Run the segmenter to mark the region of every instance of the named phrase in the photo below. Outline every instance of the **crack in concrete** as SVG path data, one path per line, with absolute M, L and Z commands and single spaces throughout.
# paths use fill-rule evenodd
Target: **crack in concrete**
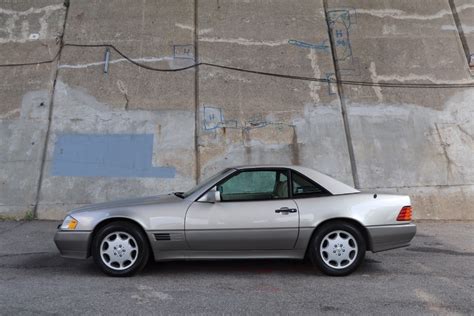
M 452 176 L 452 166 L 457 164 L 450 158 L 447 148 L 451 145 L 449 143 L 445 142 L 442 136 L 439 128 L 438 123 L 435 123 L 435 128 L 440 141 L 440 144 L 443 150 L 443 154 L 447 162 L 447 167 L 448 177 L 447 181 L 449 182 L 449 176 Z
M 124 109 L 127 111 L 129 107 L 128 89 L 127 88 L 123 81 L 119 80 L 118 79 L 117 84 L 119 90 L 123 95 L 125 99 L 125 102 Z
M 127 93 L 124 93 L 123 95 L 126 101 L 124 108 L 127 112 L 129 105 L 129 99 Z
M 456 124 L 457 128 L 464 134 L 473 140 L 474 140 L 474 136 L 467 132 L 460 124 Z

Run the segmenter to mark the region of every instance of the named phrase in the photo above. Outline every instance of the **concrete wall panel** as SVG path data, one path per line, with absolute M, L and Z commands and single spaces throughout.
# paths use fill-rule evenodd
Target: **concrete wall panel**
M 443 0 L 429 1 L 379 1 L 375 2 L 352 0 L 345 1 L 330 1 L 329 15 L 334 23 L 333 33 L 338 54 L 337 58 L 342 70 L 343 79 L 359 81 L 380 82 L 441 84 L 446 83 L 468 83 L 472 78 L 467 66 L 461 42 L 457 32 L 444 32 L 440 30 L 440 25 L 448 25 L 452 28 L 456 28 L 448 2 Z M 347 86 L 345 90 L 351 101 L 360 101 L 385 104 L 415 104 L 427 107 L 440 109 L 456 92 L 451 90 L 424 90 L 414 89 L 391 89 L 380 87 L 368 89 L 357 86 Z
M 58 219 L 73 207 L 95 202 L 188 189 L 195 182 L 224 167 L 239 164 L 268 163 L 299 164 L 315 168 L 351 185 L 355 168 L 361 189 L 411 194 L 417 218 L 450 219 L 473 219 L 474 153 L 474 90 L 470 88 L 449 89 L 343 85 L 270 76 L 206 65 L 177 72 L 162 72 L 137 67 L 133 62 L 164 70 L 180 69 L 201 62 L 267 73 L 380 84 L 472 84 L 472 69 L 468 64 L 473 45 L 471 28 L 474 5 L 468 0 L 380 0 L 328 0 L 326 13 L 323 0 L 305 0 L 294 2 L 279 0 L 214 0 L 144 1 L 124 0 L 102 1 L 73 0 L 67 9 L 63 0 L 22 0 L 0 4 L 0 64 L 31 63 L 51 60 L 60 53 L 60 58 L 49 63 L 25 66 L 1 67 L 0 104 L 0 216 L 22 216 L 36 209 L 39 218 Z M 127 59 L 109 45 L 108 72 L 104 72 L 106 47 L 102 44 L 112 45 L 132 60 Z M 62 35 L 66 46 L 60 49 Z M 343 110 L 347 112 L 345 129 Z
M 54 110 L 43 181 L 40 206 L 38 212 L 39 218 L 60 218 L 64 211 L 72 207 L 98 201 L 148 195 L 154 195 L 171 190 L 186 189 L 193 184 L 194 170 L 194 113 L 189 111 L 167 110 L 156 111 L 138 110 L 126 111 L 101 103 L 81 88 L 69 86 L 59 80 L 56 87 Z M 99 168 L 96 157 L 70 156 L 65 153 L 66 157 L 62 159 L 57 146 L 65 146 L 64 141 L 57 143 L 64 135 L 80 137 L 88 136 L 111 140 L 104 145 L 111 147 L 117 137 L 130 136 L 130 133 L 141 139 L 145 135 L 153 139 L 152 156 L 146 154 L 150 168 L 166 167 L 174 170 L 171 177 L 167 174 L 145 174 L 136 169 L 129 170 L 129 174 L 116 174 L 90 173 Z M 77 168 L 70 171 L 79 172 L 85 168 L 87 172 L 70 176 L 54 170 L 55 163 L 58 159 L 63 163 L 76 164 Z M 136 145 L 133 149 L 140 152 L 128 153 L 129 147 L 115 152 L 120 155 L 139 155 L 138 160 L 145 160 L 143 150 Z M 110 155 L 105 154 L 98 158 L 106 159 L 111 164 L 120 163 L 121 159 L 112 160 Z M 69 138 L 69 146 L 79 146 L 72 137 L 66 137 L 66 142 Z M 85 156 L 90 148 L 81 147 L 81 154 Z M 123 169 L 129 168 L 123 165 Z M 86 165 L 91 163 L 92 167 Z M 175 124 L 179 121 L 180 125 Z
M 0 99 L 2 103 L 0 114 L 0 213 L 10 216 L 23 216 L 32 210 L 36 202 L 38 179 L 40 172 L 42 154 L 45 142 L 45 137 L 47 126 L 48 110 L 50 105 L 49 90 L 49 84 L 51 76 L 51 67 L 47 65 L 37 67 L 27 66 L 19 68 L 0 68 L 0 74 L 10 79 L 4 85 L 0 93 Z
M 206 175 L 228 165 L 274 163 L 308 165 L 330 174 L 348 183 L 352 181 L 339 100 L 331 87 L 323 83 L 268 77 L 209 67 L 199 69 L 199 89 L 200 121 L 198 127 L 201 174 Z M 334 73 L 326 23 L 322 3 L 313 1 L 300 1 L 297 6 L 289 6 L 286 1 L 201 1 L 198 8 L 198 48 L 200 61 L 266 72 L 319 78 L 329 76 Z
M 201 171 L 205 175 L 227 166 L 239 164 L 263 164 L 267 163 L 298 164 L 310 166 L 332 175 L 348 183 L 352 183 L 347 147 L 338 100 L 333 96 L 320 96 L 327 102 L 315 104 L 311 97 L 311 88 L 304 82 L 284 79 L 264 78 L 254 75 L 237 74 L 212 70 L 200 73 L 205 79 L 200 80 L 200 101 L 199 144 Z M 324 86 L 323 91 L 327 92 Z
M 287 1 L 282 0 L 262 1 L 240 1 L 228 0 L 212 1 L 198 1 L 198 32 L 200 61 L 211 62 L 261 71 L 269 71 L 276 73 L 315 77 L 325 76 L 325 72 L 333 72 L 333 68 L 323 7 L 321 2 L 308 0 L 298 1 L 298 5 L 289 5 Z M 318 60 L 312 63 L 312 59 Z
M 138 68 L 120 56 L 113 49 L 111 52 L 108 72 L 104 74 L 104 58 L 105 48 L 87 48 L 65 47 L 59 68 L 61 80 L 69 85 L 81 87 L 86 90 L 99 101 L 109 104 L 117 109 L 128 110 L 185 110 L 194 111 L 194 69 L 178 72 L 161 72 Z M 183 65 L 174 65 L 171 60 L 165 67 L 159 60 L 155 62 L 144 62 L 146 65 L 159 68 L 175 68 Z M 140 62 L 156 58 L 150 55 L 149 59 L 135 59 Z M 194 61 L 186 60 L 186 65 Z M 155 59 L 161 59 L 160 55 Z
M 47 153 L 38 214 L 40 218 L 60 218 L 68 208 L 93 202 L 137 196 L 153 195 L 174 190 L 184 190 L 195 183 L 195 170 L 194 131 L 195 127 L 194 84 L 195 73 L 193 69 L 180 72 L 160 72 L 136 67 L 111 47 L 107 72 L 104 72 L 106 47 L 75 47 L 66 45 L 62 53 L 54 99 L 53 119 Z M 75 1 L 70 4 L 64 42 L 78 44 L 111 44 L 135 62 L 159 69 L 173 69 L 188 66 L 194 63 L 194 31 L 187 26 L 193 24 L 195 4 L 191 1 L 161 1 L 157 2 L 115 1 Z M 94 146 L 105 146 L 104 150 L 94 150 Z
M 101 44 L 105 43 L 114 44 L 128 55 L 139 58 L 147 56 L 151 52 L 162 54 L 169 51 L 173 45 L 182 44 L 193 44 L 194 34 L 194 1 L 188 0 L 176 0 L 144 1 L 124 0 L 102 1 L 74 0 L 71 4 L 66 29 L 65 42 L 88 44 Z
M 344 85 L 355 157 L 361 187 L 408 193 L 419 211 L 416 216 L 420 218 L 472 218 L 472 209 L 472 187 L 474 183 L 473 136 L 474 132 L 473 89 L 463 89 L 363 87 Z M 351 65 L 357 69 L 353 72 L 342 71 L 342 79 L 367 81 L 376 83 L 431 84 L 459 84 L 473 82 L 462 45 L 448 1 L 370 1 L 348 0 L 344 1 L 330 1 L 330 11 L 335 12 L 333 33 L 335 37 L 338 54 L 338 63 L 343 69 Z M 461 12 L 467 12 L 468 5 L 459 8 Z
M 16 66 L 18 67 L 6 67 L 4 65 L 30 63 L 51 60 L 58 52 L 57 38 L 61 33 L 64 20 L 65 8 L 61 0 L 51 1 L 40 0 L 36 1 L 26 1 L 17 1 L 3 2 L 0 6 L 0 65 L 0 76 L 2 80 L 0 87 L 0 216 L 7 216 L 22 217 L 32 213 L 37 199 L 38 180 L 40 175 L 42 156 L 48 122 L 48 113 L 50 105 L 50 93 L 54 69 L 51 64 Z
M 361 186 L 365 188 L 426 186 L 433 185 L 461 185 L 474 183 L 474 160 L 471 154 L 474 147 L 473 138 L 474 124 L 473 126 L 474 109 L 471 104 L 474 96 L 473 90 L 460 91 L 449 100 L 442 111 L 428 108 L 414 104 L 385 104 L 379 105 L 351 102 L 349 112 L 355 150 Z

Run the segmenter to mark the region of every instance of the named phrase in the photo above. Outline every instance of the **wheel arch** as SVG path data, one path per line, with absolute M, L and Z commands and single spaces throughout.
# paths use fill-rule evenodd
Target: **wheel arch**
M 338 218 L 331 218 L 323 221 L 316 226 L 313 231 L 306 247 L 305 256 L 305 258 L 308 254 L 309 249 L 314 238 L 317 233 L 319 228 L 328 223 L 333 222 L 343 222 L 350 223 L 356 226 L 360 231 L 364 238 L 364 241 L 366 246 L 366 250 L 370 250 L 372 249 L 371 240 L 369 233 L 366 227 L 363 225 L 358 221 L 352 218 L 340 217 L 336 217 Z
M 87 255 L 87 257 L 90 257 L 92 253 L 92 247 L 93 241 L 98 231 L 105 226 L 111 223 L 116 222 L 127 222 L 135 225 L 139 228 L 146 238 L 147 242 L 150 252 L 150 254 L 153 254 L 153 250 L 150 244 L 150 241 L 145 229 L 142 224 L 137 221 L 127 217 L 123 217 L 119 216 L 120 217 L 113 217 L 104 219 L 96 224 L 92 232 L 88 242 Z

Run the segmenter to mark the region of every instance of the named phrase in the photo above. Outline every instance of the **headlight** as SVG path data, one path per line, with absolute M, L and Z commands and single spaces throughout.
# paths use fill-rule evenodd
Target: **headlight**
M 74 230 L 76 227 L 78 223 L 78 221 L 74 218 L 73 217 L 68 215 L 64 220 L 60 228 L 62 230 Z

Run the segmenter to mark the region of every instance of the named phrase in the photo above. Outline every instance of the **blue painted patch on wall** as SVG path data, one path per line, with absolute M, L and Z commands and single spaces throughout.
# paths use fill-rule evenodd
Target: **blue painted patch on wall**
M 174 167 L 156 167 L 152 166 L 153 147 L 153 134 L 118 134 L 106 135 L 84 134 L 62 134 L 57 137 L 54 151 L 52 171 L 53 176 L 99 177 L 148 177 L 171 178 L 175 177 L 176 171 Z

